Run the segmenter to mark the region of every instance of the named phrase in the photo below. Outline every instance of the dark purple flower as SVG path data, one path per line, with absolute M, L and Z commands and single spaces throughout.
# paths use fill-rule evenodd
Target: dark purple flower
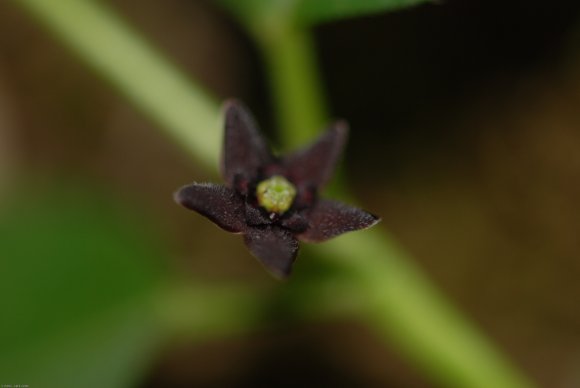
M 379 218 L 362 210 L 336 201 L 321 199 L 317 196 L 331 176 L 346 141 L 348 129 L 345 122 L 336 122 L 319 139 L 309 146 L 283 157 L 274 156 L 259 132 L 251 115 L 239 101 L 231 100 L 225 103 L 225 132 L 221 171 L 226 184 L 194 183 L 183 187 L 175 193 L 175 199 L 178 203 L 205 216 L 221 228 L 229 232 L 243 234 L 245 242 L 251 253 L 276 277 L 283 278 L 289 276 L 299 248 L 298 240 L 308 242 L 321 242 L 346 232 L 367 228 L 376 224 Z

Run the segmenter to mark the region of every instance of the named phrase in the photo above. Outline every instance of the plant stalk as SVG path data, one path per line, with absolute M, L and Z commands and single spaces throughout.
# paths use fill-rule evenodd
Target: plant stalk
M 261 47 L 264 59 L 268 69 L 273 70 L 267 72 L 276 109 L 282 145 L 287 150 L 298 148 L 312 141 L 328 123 L 324 95 L 322 91 L 322 83 L 317 73 L 318 67 L 312 38 L 308 31 L 297 27 L 282 18 L 275 23 L 271 21 L 259 32 L 254 32 L 255 39 Z
M 331 252 L 330 259 L 349 267 L 353 289 L 359 290 L 367 304 L 363 308 L 366 312 L 366 320 L 381 336 L 396 344 L 403 353 L 412 360 L 433 380 L 444 386 L 487 387 L 527 387 L 532 385 L 457 309 L 452 306 L 408 255 L 398 248 L 384 230 L 377 229 L 349 234 L 319 246 L 318 251 L 325 256 Z M 302 144 L 317 135 L 312 131 L 323 128 L 319 123 L 325 115 L 318 70 L 315 65 L 312 40 L 308 30 L 286 25 L 272 33 L 265 32 L 266 38 L 261 45 L 272 81 L 273 92 L 280 113 L 281 129 L 287 142 L 286 147 Z M 348 193 L 343 192 L 341 197 L 351 197 Z

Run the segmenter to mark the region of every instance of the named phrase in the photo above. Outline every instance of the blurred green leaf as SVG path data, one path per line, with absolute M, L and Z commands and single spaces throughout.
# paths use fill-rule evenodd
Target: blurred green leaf
M 152 239 L 128 213 L 113 202 L 86 190 L 68 189 L 49 193 L 39 192 L 21 197 L 0 209 L 0 309 L 2 313 L 0 323 L 0 383 L 48 387 L 120 387 L 132 385 L 151 355 L 160 337 L 154 317 L 153 298 L 162 271 L 159 264 L 159 250 L 151 244 Z
M 299 22 L 307 24 L 313 24 L 321 22 L 376 13 L 390 11 L 427 2 L 428 0 L 318 0 L 314 1 L 302 0 L 298 0 L 296 7 L 296 17 Z
M 216 0 L 243 22 L 252 30 L 258 33 L 267 33 L 264 27 L 269 30 L 268 26 L 275 29 L 278 24 L 293 21 L 303 25 L 314 24 L 338 19 L 361 16 L 376 13 L 389 11 L 424 3 L 433 0 L 302 0 L 250 0 L 246 1 L 228 0 Z

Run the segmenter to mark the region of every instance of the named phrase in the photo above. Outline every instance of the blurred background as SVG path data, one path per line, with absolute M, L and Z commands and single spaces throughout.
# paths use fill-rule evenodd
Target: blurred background
M 332 116 L 349 120 L 352 130 L 344 165 L 349 184 L 364 207 L 382 216 L 383 224 L 414 257 L 446 295 L 542 387 L 580 387 L 580 3 L 568 1 L 449 1 L 394 12 L 322 24 L 315 28 L 317 54 Z M 148 312 L 148 295 L 172 273 L 219 284 L 231 282 L 255 285 L 266 294 L 279 286 L 247 253 L 240 238 L 226 234 L 172 202 L 172 192 L 184 183 L 219 179 L 169 140 L 112 88 L 23 11 L 7 1 L 0 6 L 0 312 L 0 347 L 14 350 L 0 355 L 0 366 L 33 374 L 81 369 L 94 376 L 111 375 L 101 386 L 178 387 L 339 386 L 415 387 L 431 385 L 416 369 L 357 320 L 344 318 L 312 322 L 277 319 L 275 323 L 243 334 L 192 341 L 164 340 Z M 107 2 L 180 67 L 221 100 L 235 95 L 247 103 L 271 140 L 276 141 L 272 101 L 262 61 L 251 40 L 231 17 L 212 2 L 191 0 L 155 2 L 112 0 Z M 127 361 L 113 374 L 116 364 L 96 366 L 98 357 L 112 353 Z M 297 261 L 297 277 L 309 265 Z

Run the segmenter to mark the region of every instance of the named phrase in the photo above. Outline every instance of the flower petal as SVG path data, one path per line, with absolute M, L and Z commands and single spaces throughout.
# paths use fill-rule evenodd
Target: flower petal
M 285 217 L 280 220 L 280 225 L 295 234 L 304 232 L 308 227 L 309 224 L 308 221 L 301 213 L 294 211 L 289 216 Z
M 274 158 L 271 153 L 267 144 L 259 132 L 256 124 L 249 111 L 239 101 L 231 99 L 224 103 L 225 127 L 224 141 L 222 159 L 222 175 L 228 186 L 236 189 L 246 195 L 248 184 L 256 178 L 260 168 L 272 162 Z
M 245 213 L 246 223 L 251 226 L 267 225 L 272 224 L 272 221 L 263 211 L 248 203 L 245 203 Z
M 345 204 L 337 201 L 325 200 L 319 200 L 307 217 L 309 221 L 309 228 L 303 233 L 297 236 L 301 241 L 310 242 L 321 242 L 349 231 L 353 231 L 368 228 L 379 222 L 379 218 L 363 210 Z
M 319 189 L 323 187 L 331 177 L 347 139 L 348 131 L 348 126 L 346 122 L 342 121 L 338 121 L 333 125 L 311 145 L 295 152 L 286 157 L 284 161 L 287 176 L 296 184 L 301 187 L 305 187 L 309 186 Z
M 298 242 L 289 231 L 275 226 L 249 228 L 244 237 L 245 242 L 250 251 L 264 266 L 271 274 L 278 278 L 283 279 L 289 276 L 299 248 Z
M 246 228 L 244 206 L 244 200 L 234 190 L 221 185 L 217 185 L 209 183 L 194 183 L 183 187 L 174 194 L 175 201 L 188 209 L 196 211 L 210 220 L 223 229 L 230 232 L 237 233 L 243 232 Z

